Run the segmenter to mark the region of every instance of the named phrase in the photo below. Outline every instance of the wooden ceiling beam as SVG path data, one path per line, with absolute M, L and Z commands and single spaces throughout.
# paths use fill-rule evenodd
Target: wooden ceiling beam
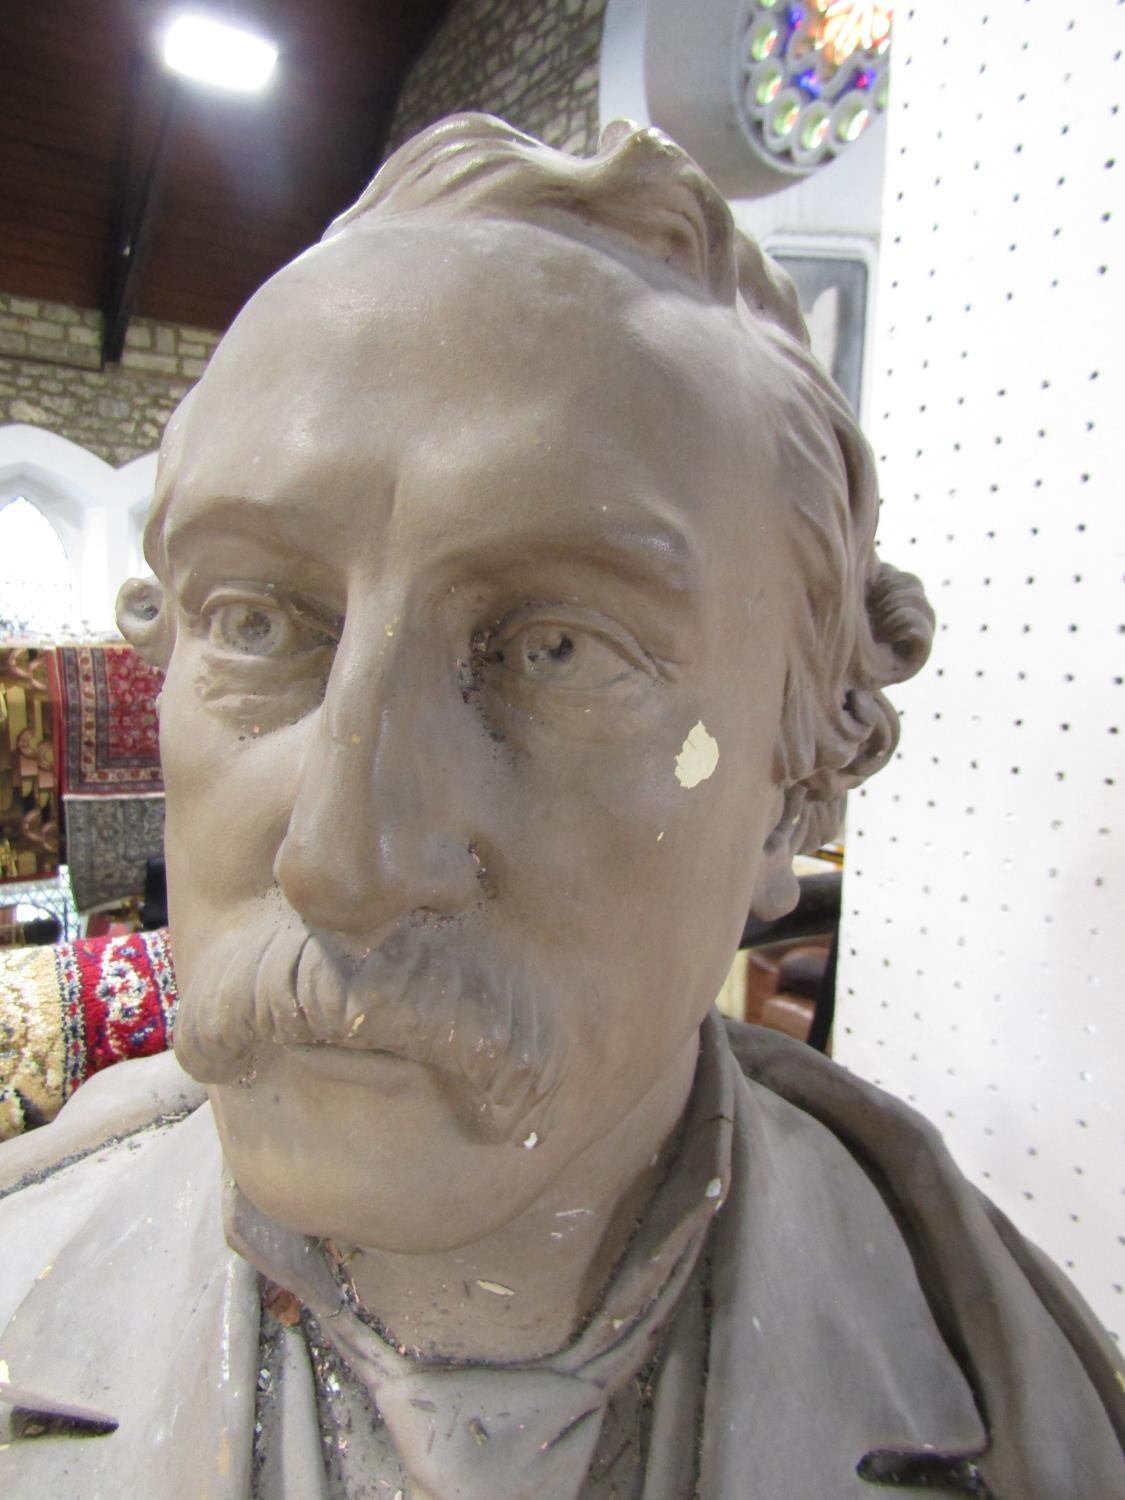
M 157 117 L 152 133 L 144 127 L 151 111 L 146 107 L 153 82 L 143 49 L 137 48 L 133 58 L 129 108 L 124 129 L 110 220 L 110 250 L 104 302 L 101 364 L 119 363 L 151 240 L 168 162 L 168 151 L 178 99 L 178 86 L 170 76 L 156 79 Z

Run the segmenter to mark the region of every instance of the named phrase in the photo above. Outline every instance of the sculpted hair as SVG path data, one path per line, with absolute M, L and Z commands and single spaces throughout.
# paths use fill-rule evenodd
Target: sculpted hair
M 913 675 L 925 663 L 932 641 L 934 617 L 918 580 L 878 560 L 874 547 L 879 495 L 871 452 L 841 394 L 809 353 L 809 339 L 792 283 L 735 224 L 726 202 L 692 158 L 660 132 L 618 121 L 607 127 L 593 158 L 569 157 L 486 115 L 464 114 L 448 118 L 417 135 L 391 156 L 356 203 L 332 223 L 324 237 L 330 239 L 367 217 L 420 212 L 525 220 L 650 257 L 680 271 L 714 301 L 731 307 L 772 363 L 771 386 L 777 403 L 790 535 L 802 581 L 793 602 L 793 629 L 775 771 L 786 790 L 785 810 L 774 836 L 796 852 L 816 848 L 834 835 L 846 792 L 885 764 L 898 742 L 898 718 L 882 689 Z

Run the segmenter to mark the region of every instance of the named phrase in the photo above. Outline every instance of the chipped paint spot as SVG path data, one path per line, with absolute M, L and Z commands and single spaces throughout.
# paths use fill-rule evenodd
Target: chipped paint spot
M 717 741 L 710 735 L 700 720 L 689 733 L 675 762 L 675 776 L 685 789 L 693 788 L 709 778 L 713 774 L 719 759 L 719 749 Z
M 720 1197 L 722 1190 L 722 1184 L 721 1179 L 716 1177 L 711 1179 L 708 1183 L 705 1190 L 705 1196 L 709 1199 L 714 1199 Z
M 10 1373 L 8 1364 L 6 1360 L 0 1360 L 0 1383 L 6 1384 L 10 1382 Z
M 522 1143 L 524 1149 L 532 1149 L 538 1144 L 539 1140 L 538 1134 L 533 1129 L 529 1135 Z
M 509 1297 L 515 1295 L 514 1290 L 501 1284 L 486 1280 L 478 1279 L 476 1283 L 481 1289 L 496 1295 Z
M 36 1280 L 41 1282 L 47 1278 L 51 1273 L 55 1263 L 52 1261 L 45 1266 L 38 1275 Z
M 359 1012 L 348 1029 L 348 1035 L 353 1036 L 356 1034 L 364 1022 L 365 1018 L 365 1012 Z
M 664 837 L 664 830 L 661 830 L 657 837 L 657 841 L 658 843 L 662 841 Z

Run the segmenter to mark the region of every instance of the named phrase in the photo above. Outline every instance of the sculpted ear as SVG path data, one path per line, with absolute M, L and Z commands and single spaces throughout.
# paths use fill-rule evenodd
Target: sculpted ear
M 750 910 L 761 921 L 774 921 L 794 908 L 800 891 L 791 867 L 794 856 L 820 848 L 838 833 L 846 794 L 884 766 L 892 756 L 899 737 L 899 718 L 881 688 L 910 678 L 925 664 L 932 642 L 935 617 L 917 577 L 880 563 L 864 593 L 861 625 L 843 679 L 821 673 L 815 649 L 792 669 L 787 683 L 778 750 L 779 816 L 765 843 Z
M 900 570 L 888 563 L 880 562 L 866 592 L 865 607 L 870 630 L 868 674 L 868 686 L 875 689 L 904 681 L 914 676 L 924 665 L 931 651 L 936 619 L 920 581 L 915 575 Z
M 798 852 L 793 843 L 793 834 L 801 820 L 801 808 L 804 799 L 802 788 L 794 786 L 784 794 L 781 816 L 764 844 L 752 894 L 751 914 L 762 922 L 776 921 L 794 909 L 799 899 L 799 886 L 792 867 L 794 855 Z
M 116 599 L 116 621 L 122 634 L 148 664 L 163 671 L 167 669 L 174 641 L 174 631 L 166 601 L 164 587 L 155 576 L 143 579 L 129 578 L 121 588 Z

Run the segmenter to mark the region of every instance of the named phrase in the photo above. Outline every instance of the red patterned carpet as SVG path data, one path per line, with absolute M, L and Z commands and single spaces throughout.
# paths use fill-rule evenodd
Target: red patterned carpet
M 52 947 L 17 949 L 0 952 L 0 1140 L 52 1119 L 69 1096 L 93 1074 L 117 1062 L 162 1051 L 171 1045 L 177 993 L 166 929 L 117 937 L 81 940 Z

